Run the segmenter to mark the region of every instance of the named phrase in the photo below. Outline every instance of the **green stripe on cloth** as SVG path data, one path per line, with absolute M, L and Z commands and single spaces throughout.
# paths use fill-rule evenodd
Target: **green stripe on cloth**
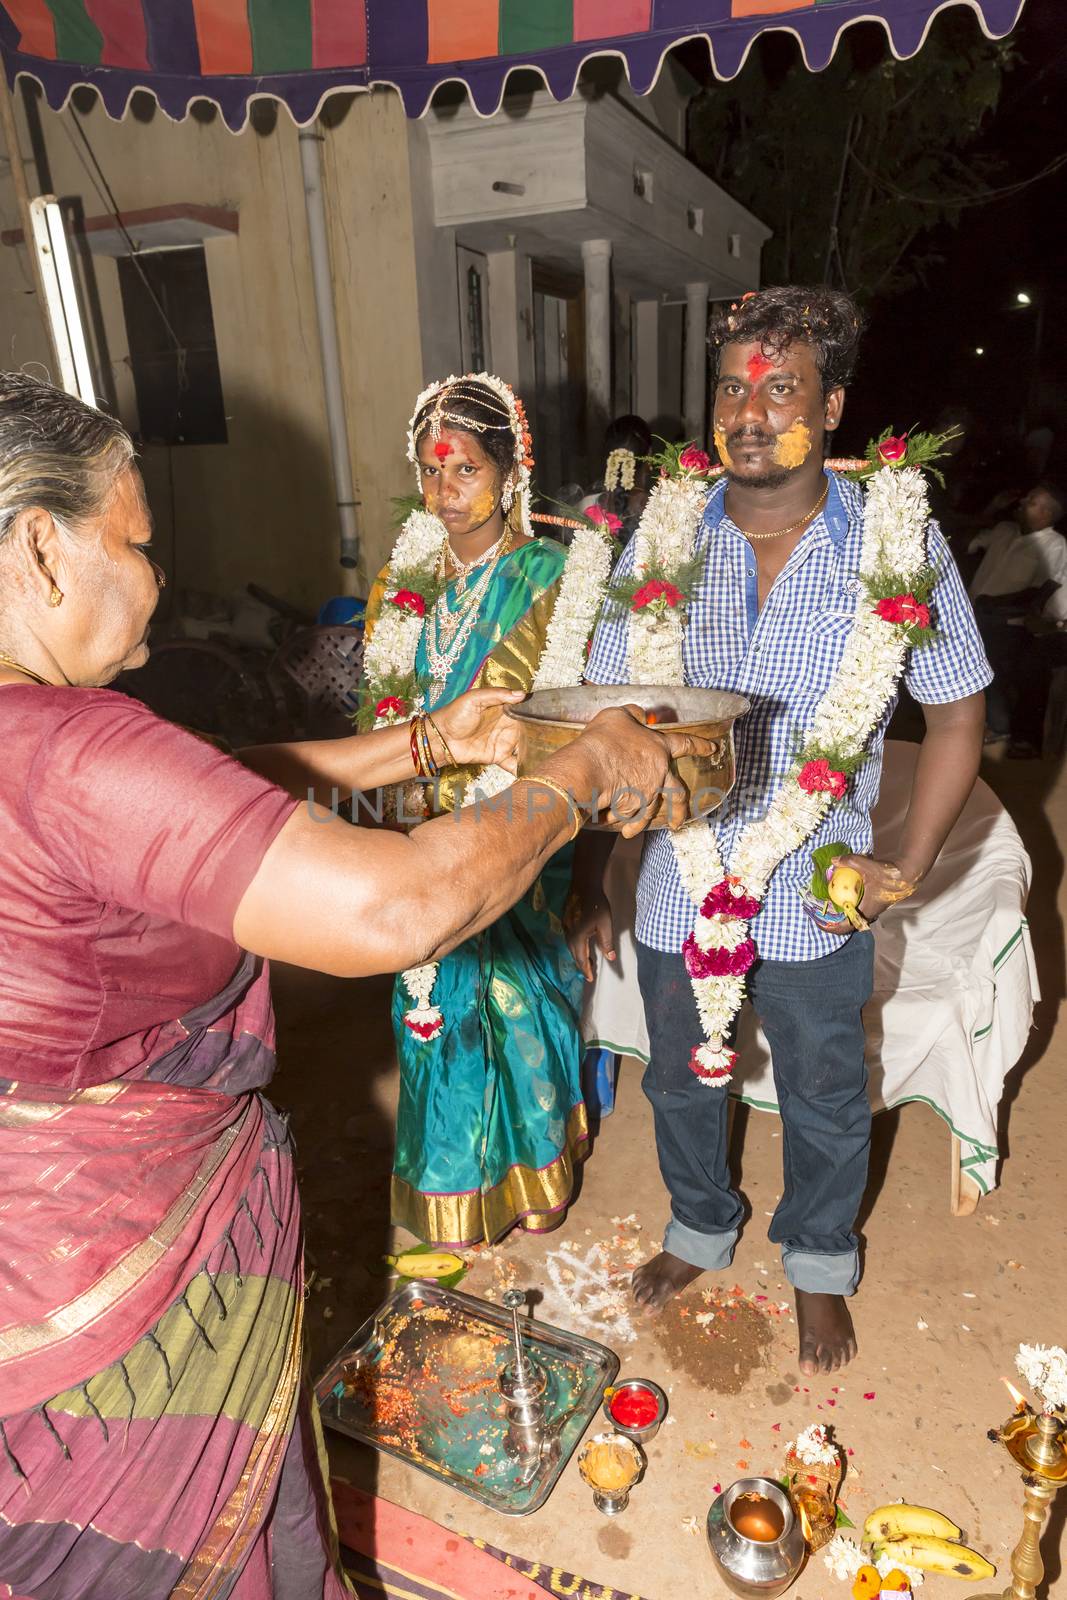
M 531 0 L 500 0 L 499 50 L 501 55 L 532 54 L 555 46 L 572 43 L 573 38 L 573 0 L 537 0 L 537 4 L 531 4 Z
M 57 59 L 87 65 L 99 65 L 104 41 L 100 31 L 87 13 L 82 0 L 46 0 L 54 18 Z
M 249 0 L 248 10 L 253 56 L 253 72 L 258 75 L 292 72 L 311 68 L 313 63 L 310 0 Z
M 993 969 L 997 969 L 1012 951 L 1021 941 L 1025 929 L 1028 925 L 1024 921 L 1010 939 L 996 956 L 993 962 Z

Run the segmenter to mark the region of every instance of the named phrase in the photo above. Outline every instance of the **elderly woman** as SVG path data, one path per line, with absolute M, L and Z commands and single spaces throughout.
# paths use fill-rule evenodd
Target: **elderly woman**
M 167 1595 L 297 1600 L 344 1593 L 330 1554 L 329 1519 L 311 1411 L 301 1384 L 301 1227 L 286 1126 L 259 1093 L 273 1072 L 273 1028 L 266 957 L 355 977 L 431 960 L 501 915 L 574 831 L 568 795 L 663 783 L 671 744 L 617 711 L 515 788 L 512 811 L 433 820 L 408 835 L 360 830 L 294 800 L 271 776 L 301 792 L 372 787 L 411 775 L 408 730 L 256 752 L 244 766 L 101 686 L 146 658 L 145 636 L 162 578 L 147 553 L 150 526 L 128 436 L 113 420 L 41 382 L 0 376 L 0 1344 L 0 1590 L 68 1600 L 158 1600 Z M 507 737 L 495 723 L 504 692 L 483 690 L 440 712 L 439 726 L 458 759 L 507 758 Z

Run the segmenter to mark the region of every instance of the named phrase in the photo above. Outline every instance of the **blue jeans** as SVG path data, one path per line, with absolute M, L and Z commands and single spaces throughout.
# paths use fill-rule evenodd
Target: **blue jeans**
M 768 1237 L 781 1246 L 784 1270 L 791 1284 L 804 1291 L 852 1295 L 859 1281 L 858 1242 L 852 1230 L 866 1184 L 871 1124 L 861 1011 L 873 988 L 873 934 L 852 934 L 838 951 L 815 961 L 759 961 L 749 974 L 748 995 L 770 1045 L 783 1131 L 783 1191 Z M 695 1266 L 714 1271 L 730 1264 L 743 1215 L 742 1203 L 731 1185 L 727 1154 L 727 1092 L 700 1083 L 689 1067 L 690 1050 L 703 1036 L 683 958 L 638 944 L 638 971 L 650 1042 L 650 1060 L 642 1085 L 653 1109 L 660 1170 L 671 1197 L 672 1216 L 664 1237 L 664 1249 Z

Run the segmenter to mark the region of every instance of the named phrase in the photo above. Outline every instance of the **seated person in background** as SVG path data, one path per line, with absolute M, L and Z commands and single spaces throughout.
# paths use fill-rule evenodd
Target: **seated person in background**
M 971 550 L 985 547 L 984 556 L 969 586 L 981 635 L 996 677 L 987 694 L 987 744 L 1010 738 L 1017 744 L 1041 742 L 1024 738 L 1012 722 L 1015 713 L 1033 709 L 1023 707 L 1020 687 L 1029 677 L 1035 641 L 1025 625 L 1027 617 L 1044 615 L 1054 622 L 1067 618 L 1067 541 L 1055 528 L 1067 504 L 1063 492 L 1046 480 L 1033 487 L 1018 506 L 1018 522 L 1001 523 L 972 540 Z

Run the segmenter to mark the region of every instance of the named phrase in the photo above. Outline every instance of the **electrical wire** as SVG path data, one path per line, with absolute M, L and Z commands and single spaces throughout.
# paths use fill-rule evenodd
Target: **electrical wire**
M 1043 169 L 1029 178 L 996 188 L 989 188 L 979 195 L 951 197 L 927 197 L 910 194 L 868 167 L 853 150 L 850 157 L 873 183 L 898 199 L 914 204 L 935 206 L 941 209 L 951 209 L 983 205 L 1021 192 L 1067 165 L 1067 150 L 1056 157 Z
M 89 174 L 99 195 L 110 209 L 110 214 L 114 216 L 119 231 L 127 247 L 127 254 L 146 292 L 174 345 L 178 365 L 177 374 L 179 390 L 187 387 L 186 365 L 187 361 L 187 348 L 174 329 L 161 302 L 140 261 L 138 249 L 123 220 L 117 201 L 73 104 L 69 108 L 72 123 L 84 146 L 96 175 Z

